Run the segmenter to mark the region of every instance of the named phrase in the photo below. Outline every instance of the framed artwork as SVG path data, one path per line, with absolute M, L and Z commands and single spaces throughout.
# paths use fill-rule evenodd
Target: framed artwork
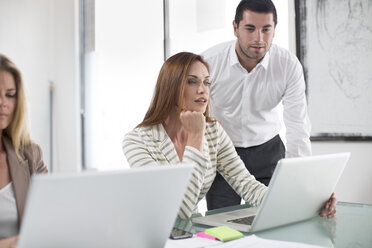
M 305 80 L 307 84 L 307 94 L 309 113 L 312 125 L 311 140 L 367 140 L 372 141 L 372 0 L 295 0 L 296 16 L 296 36 L 297 54 L 304 68 Z

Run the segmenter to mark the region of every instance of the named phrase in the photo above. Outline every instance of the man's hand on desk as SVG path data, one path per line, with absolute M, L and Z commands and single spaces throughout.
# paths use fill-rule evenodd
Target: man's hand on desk
M 332 218 L 336 216 L 336 205 L 337 201 L 334 195 L 334 193 L 332 193 L 331 197 L 329 199 L 326 203 L 324 207 L 319 214 L 322 217 Z
M 18 235 L 16 236 L 15 236 L 3 239 L 0 239 L 0 248 L 16 248 L 18 239 Z

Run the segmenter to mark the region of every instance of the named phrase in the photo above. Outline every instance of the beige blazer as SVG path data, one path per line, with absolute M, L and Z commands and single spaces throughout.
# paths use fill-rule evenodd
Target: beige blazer
M 42 152 L 40 148 L 37 144 L 32 144 L 19 152 L 24 161 L 19 161 L 16 155 L 11 139 L 7 136 L 3 135 L 2 141 L 6 152 L 9 169 L 10 173 L 10 177 L 13 184 L 16 202 L 18 214 L 19 226 L 21 223 L 22 219 L 28 191 L 31 177 L 32 174 L 37 173 L 47 173 L 48 170 L 43 161 L 42 156 Z

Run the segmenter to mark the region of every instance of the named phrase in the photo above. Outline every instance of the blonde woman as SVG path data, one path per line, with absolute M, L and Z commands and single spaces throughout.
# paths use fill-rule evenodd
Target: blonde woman
M 22 218 L 31 175 L 35 173 L 47 173 L 47 168 L 43 162 L 41 149 L 37 144 L 33 143 L 30 137 L 27 121 L 27 112 L 25 95 L 21 72 L 19 70 L 10 59 L 0 53 L 0 153 L 0 247 L 12 247 L 16 245 L 17 239 Z

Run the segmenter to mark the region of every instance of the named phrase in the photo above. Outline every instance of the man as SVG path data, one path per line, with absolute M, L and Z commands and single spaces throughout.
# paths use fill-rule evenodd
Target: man
M 203 56 L 210 65 L 212 82 L 211 87 L 211 96 L 212 114 L 222 125 L 232 140 L 237 152 L 244 162 L 249 171 L 261 182 L 268 185 L 278 160 L 284 157 L 291 157 L 311 155 L 310 134 L 310 124 L 307 112 L 307 106 L 305 92 L 305 85 L 302 67 L 297 58 L 288 51 L 272 43 L 277 22 L 277 16 L 275 7 L 271 0 L 242 0 L 237 7 L 233 24 L 236 40 L 217 45 L 204 52 Z M 206 197 L 208 210 L 222 207 L 240 204 L 241 199 L 218 173 L 211 188 Z M 284 109 L 283 117 L 286 128 L 287 150 L 279 136 L 281 127 L 278 106 L 282 100 Z

